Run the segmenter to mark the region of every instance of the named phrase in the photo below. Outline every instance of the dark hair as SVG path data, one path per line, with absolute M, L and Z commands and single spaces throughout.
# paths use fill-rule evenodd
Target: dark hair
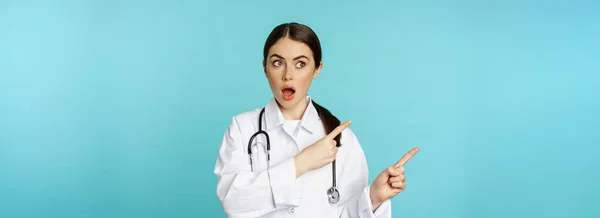
M 279 39 L 287 37 L 295 41 L 301 42 L 307 45 L 313 53 L 315 63 L 315 68 L 320 65 L 322 56 L 320 41 L 315 32 L 309 27 L 305 25 L 293 22 L 289 23 L 286 23 L 276 26 L 269 35 L 264 46 L 263 57 L 263 66 L 265 63 L 270 47 L 274 45 Z M 313 100 L 312 102 L 321 120 L 327 135 L 331 133 L 335 128 L 341 124 L 340 120 L 336 117 L 327 109 L 318 104 Z M 341 146 L 340 137 L 341 139 L 341 132 L 335 139 L 338 147 Z

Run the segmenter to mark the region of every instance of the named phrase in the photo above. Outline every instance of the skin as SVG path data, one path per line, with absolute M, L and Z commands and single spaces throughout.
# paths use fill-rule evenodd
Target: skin
M 285 119 L 292 120 L 300 120 L 309 103 L 306 98 L 307 93 L 310 88 L 313 79 L 317 78 L 322 68 L 322 62 L 316 64 L 311 49 L 304 43 L 292 40 L 286 37 L 279 40 L 270 48 L 267 57 L 263 62 L 264 72 L 279 107 Z M 385 169 L 375 178 L 370 187 L 370 195 L 373 211 L 374 211 L 385 201 L 392 198 L 406 189 L 406 180 L 404 172 L 404 164 L 418 152 L 420 148 L 416 147 L 407 153 L 395 164 Z M 334 138 L 350 125 L 352 121 L 346 121 L 320 140 L 304 149 L 295 157 L 297 177 L 313 169 L 319 168 L 333 161 L 338 150 Z M 295 91 L 294 97 L 287 101 L 283 96 L 282 90 L 286 85 L 294 87 Z
M 269 83 L 272 92 L 277 101 L 285 119 L 296 120 L 300 119 L 305 110 L 308 105 L 306 95 L 309 89 L 313 79 L 317 78 L 322 67 L 322 62 L 315 63 L 311 49 L 306 44 L 292 40 L 286 37 L 279 40 L 270 48 L 267 58 L 263 63 L 264 71 Z M 286 85 L 290 85 L 294 87 L 296 91 L 292 100 L 288 100 L 283 98 L 282 88 Z

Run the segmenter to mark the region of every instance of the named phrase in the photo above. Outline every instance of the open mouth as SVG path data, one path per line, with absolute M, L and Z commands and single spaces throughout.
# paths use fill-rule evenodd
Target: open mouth
M 291 100 L 293 98 L 296 91 L 294 87 L 290 85 L 287 85 L 283 87 L 282 92 L 282 96 L 287 100 Z

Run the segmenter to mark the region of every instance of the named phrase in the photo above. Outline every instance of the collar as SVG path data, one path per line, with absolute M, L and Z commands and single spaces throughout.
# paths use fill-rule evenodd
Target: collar
M 284 123 L 285 119 L 281 111 L 275 98 L 273 96 L 265 107 L 265 121 L 266 127 L 265 129 L 267 132 L 279 127 Z M 308 105 L 298 125 L 313 133 L 318 130 L 321 124 L 321 120 L 312 102 L 312 98 L 307 95 Z

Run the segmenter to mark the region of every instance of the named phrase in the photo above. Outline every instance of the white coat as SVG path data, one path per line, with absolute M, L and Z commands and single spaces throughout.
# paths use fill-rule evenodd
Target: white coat
M 327 190 L 332 186 L 332 167 L 331 163 L 321 168 L 310 171 L 296 178 L 294 156 L 304 149 L 325 136 L 324 128 L 309 96 L 309 104 L 301 120 L 285 120 L 274 98 L 269 101 L 265 108 L 262 127 L 270 136 L 271 158 L 270 168 L 267 170 L 266 139 L 261 135 L 256 137 L 252 149 L 254 172 L 251 171 L 247 149 L 249 140 L 254 133 L 258 131 L 258 119 L 261 108 L 241 113 L 234 116 L 223 137 L 214 171 L 218 178 L 217 195 L 225 212 L 228 217 L 305 217 L 309 218 L 358 217 L 391 217 L 391 201 L 387 200 L 373 213 L 370 199 L 368 179 L 368 167 L 360 142 L 349 127 L 342 132 L 341 143 L 336 158 L 336 181 L 341 200 L 335 205 L 328 202 Z

